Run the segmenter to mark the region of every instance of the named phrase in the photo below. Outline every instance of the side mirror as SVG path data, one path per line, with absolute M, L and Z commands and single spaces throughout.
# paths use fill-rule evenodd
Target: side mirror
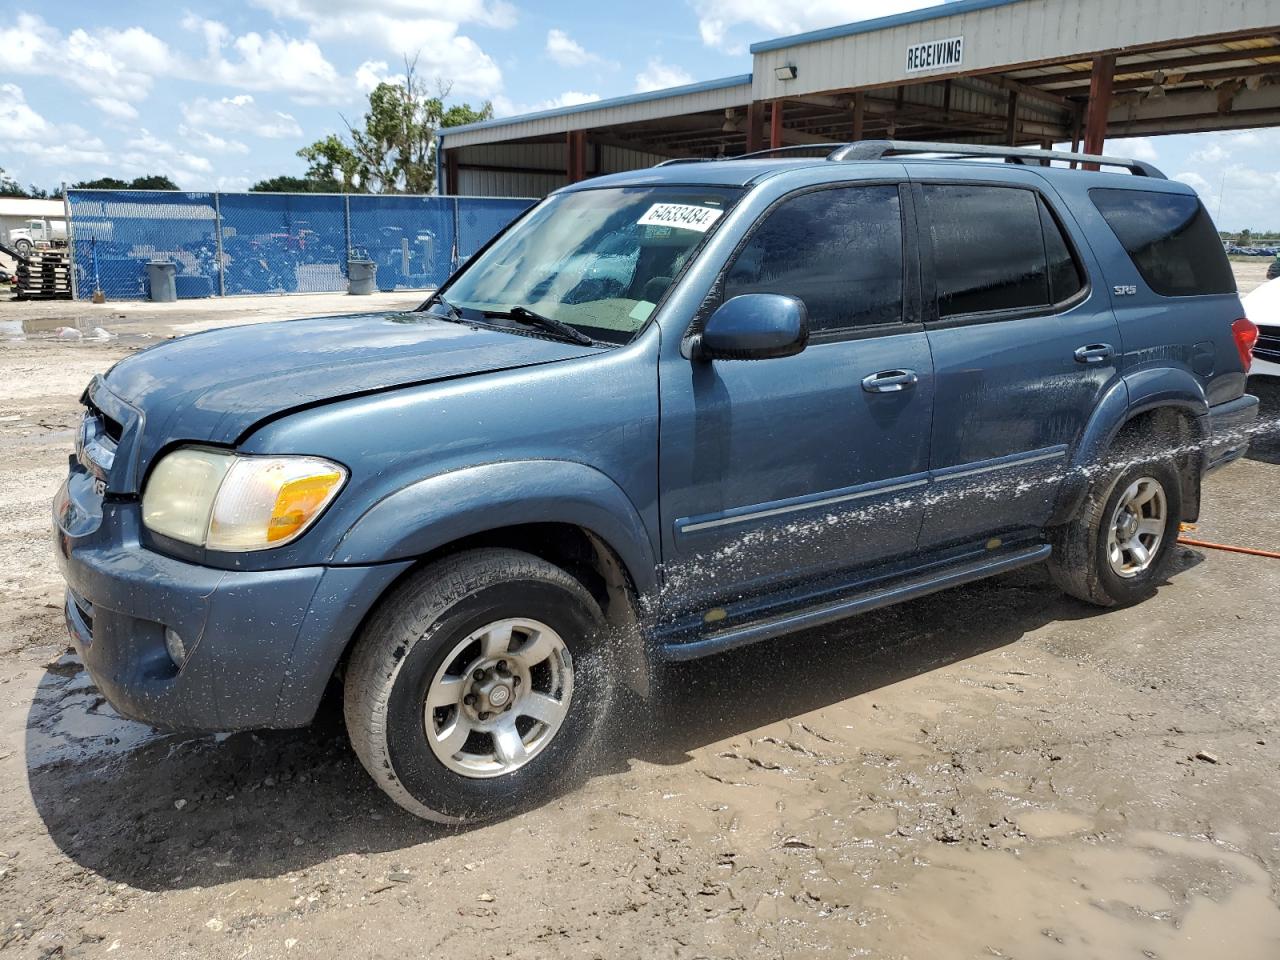
M 803 302 L 797 298 L 779 294 L 743 294 L 724 302 L 711 316 L 690 345 L 692 359 L 757 360 L 794 356 L 804 350 L 809 338 L 807 310 Z

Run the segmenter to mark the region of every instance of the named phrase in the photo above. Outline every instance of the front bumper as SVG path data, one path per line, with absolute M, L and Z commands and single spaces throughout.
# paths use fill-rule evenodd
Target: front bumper
M 1235 400 L 1211 406 L 1208 415 L 1209 435 L 1207 439 L 1204 461 L 1206 472 L 1216 469 L 1244 456 L 1252 436 L 1252 430 L 1258 415 L 1259 401 L 1256 396 L 1245 394 Z
M 359 567 L 306 567 L 266 571 L 222 571 L 176 560 L 143 547 L 137 502 L 102 500 L 93 487 L 93 478 L 73 463 L 71 473 L 55 501 L 54 529 L 57 559 L 68 586 L 65 615 L 72 642 L 104 697 L 122 715 L 168 729 L 211 731 L 300 726 L 310 721 L 339 657 L 368 609 L 409 563 Z M 176 630 L 189 651 L 181 669 L 172 662 L 165 648 L 165 628 Z

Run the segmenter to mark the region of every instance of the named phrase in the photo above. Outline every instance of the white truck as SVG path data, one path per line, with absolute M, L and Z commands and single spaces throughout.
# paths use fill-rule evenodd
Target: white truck
M 33 250 L 39 246 L 45 247 L 65 244 L 67 240 L 67 226 L 65 220 L 52 220 L 44 218 L 36 218 L 26 221 L 24 226 L 10 230 L 8 235 L 9 245 L 24 257 L 29 256 Z

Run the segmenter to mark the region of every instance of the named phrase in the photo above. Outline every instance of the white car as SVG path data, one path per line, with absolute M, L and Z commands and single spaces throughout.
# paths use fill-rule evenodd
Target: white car
M 1253 351 L 1254 358 L 1250 372 L 1250 376 L 1263 376 L 1280 377 L 1280 277 L 1263 284 L 1242 299 L 1247 315 L 1259 329 L 1259 338 Z

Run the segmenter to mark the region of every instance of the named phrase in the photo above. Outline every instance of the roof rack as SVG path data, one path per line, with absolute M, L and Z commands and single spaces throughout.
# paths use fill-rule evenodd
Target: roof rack
M 884 159 L 888 157 L 918 154 L 940 154 L 949 158 L 999 158 L 1014 164 L 1036 163 L 1046 167 L 1053 161 L 1125 168 L 1134 175 L 1167 180 L 1164 173 L 1153 165 L 1139 160 L 1062 151 L 977 144 L 881 140 L 865 140 L 841 144 L 807 144 L 765 149 L 722 159 L 729 160 L 752 159 L 803 152 L 811 153 L 826 150 L 825 159 L 834 162 L 852 162 Z M 657 166 L 699 162 L 709 162 L 711 158 L 678 158 L 660 162 Z
M 1010 163 L 1024 164 L 1030 161 L 1038 161 L 1040 165 L 1048 166 L 1051 161 L 1086 163 L 1127 169 L 1134 175 L 1162 179 L 1168 178 L 1152 164 L 1137 160 L 1099 155 L 1040 149 L 976 144 L 939 143 L 884 140 L 867 140 L 839 145 L 827 155 L 827 160 L 835 162 L 847 161 L 878 160 L 890 156 L 931 153 L 943 154 L 954 158 L 1001 158 Z

